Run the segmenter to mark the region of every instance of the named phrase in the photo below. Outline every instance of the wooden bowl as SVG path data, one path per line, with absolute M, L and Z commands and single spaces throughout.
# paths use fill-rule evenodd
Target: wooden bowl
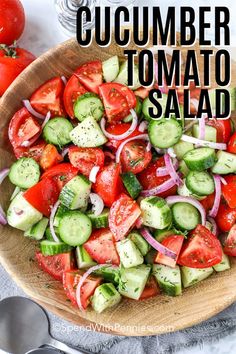
M 228 271 L 216 274 L 197 285 L 183 291 L 183 295 L 178 297 L 171 297 L 160 295 L 155 298 L 140 302 L 129 300 L 124 300 L 116 307 L 98 315 L 91 309 L 84 313 L 80 313 L 78 309 L 74 308 L 66 298 L 61 284 L 39 269 L 34 259 L 36 243 L 24 237 L 22 232 L 7 226 L 0 228 L 0 261 L 10 275 L 24 291 L 36 301 L 43 304 L 45 308 L 79 325 L 100 325 L 92 329 L 122 335 L 153 335 L 182 329 L 198 323 L 218 313 L 232 303 L 236 298 L 236 289 L 234 285 L 236 274 L 236 260 L 232 260 L 232 268 Z M 7 140 L 7 125 L 13 115 L 21 106 L 22 99 L 30 97 L 33 91 L 47 80 L 57 75 L 64 75 L 69 77 L 75 68 L 87 61 L 97 59 L 106 59 L 114 54 L 123 55 L 123 50 L 113 44 L 108 48 L 101 49 L 94 42 L 90 48 L 80 48 L 74 40 L 69 40 L 43 55 L 32 64 L 19 76 L 0 101 L 0 125 L 1 139 L 0 160 L 1 168 L 10 166 L 14 158 Z M 1 187 L 1 202 L 6 210 L 9 203 L 9 198 L 13 189 L 9 182 L 5 181 Z M 196 44 L 195 49 L 199 49 Z

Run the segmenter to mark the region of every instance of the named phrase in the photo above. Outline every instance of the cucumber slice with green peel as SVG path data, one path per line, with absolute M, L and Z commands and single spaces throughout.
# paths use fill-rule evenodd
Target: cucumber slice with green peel
M 149 122 L 148 131 L 149 137 L 151 142 L 154 147 L 160 148 L 162 149 L 171 147 L 178 143 L 182 135 L 182 128 L 176 119 L 172 118 L 169 119 L 163 118 L 159 120 L 153 120 Z
M 183 159 L 190 170 L 197 171 L 203 171 L 214 166 L 217 160 L 215 150 L 207 147 L 203 147 L 201 148 L 195 149 L 188 152 L 184 155 Z
M 44 217 L 38 223 L 34 225 L 28 230 L 24 233 L 24 236 L 37 240 L 39 240 L 43 239 L 48 223 L 49 220 L 48 219 Z
M 204 171 L 190 171 L 186 178 L 186 185 L 189 190 L 194 194 L 201 196 L 205 196 L 209 195 L 213 193 L 215 189 L 215 185 L 213 177 L 208 172 Z
M 222 261 L 218 264 L 217 264 L 214 266 L 213 267 L 216 272 L 221 272 L 227 270 L 231 268 L 230 263 L 229 257 L 227 255 L 223 253 Z
M 15 228 L 20 230 L 25 231 L 29 230 L 32 226 L 40 221 L 43 217 L 43 215 L 29 203 L 28 202 L 24 197 L 22 192 L 20 192 L 11 202 L 7 212 L 7 220 L 9 225 Z
M 144 99 L 142 107 L 142 112 L 144 116 L 147 121 L 151 121 L 154 119 L 150 116 L 149 112 L 149 109 L 152 108 L 155 114 L 157 113 L 157 109 L 155 105 L 150 101 L 149 97 L 148 97 Z M 158 98 L 157 97 L 155 93 L 154 96 L 157 100 L 158 99 L 158 103 L 162 106 L 162 116 L 159 118 L 164 118 L 165 110 L 166 105 L 168 96 L 164 94 L 163 94 L 161 98 Z
M 171 268 L 165 265 L 158 264 L 154 264 L 153 267 L 152 272 L 156 279 L 160 287 L 163 291 L 166 294 L 170 296 L 177 296 L 182 294 L 181 274 L 179 266 L 174 267 L 176 268 Z
M 92 224 L 89 218 L 84 214 L 78 211 L 71 211 L 64 214 L 64 215 L 61 219 L 59 225 L 59 234 L 62 241 L 71 246 L 79 246 L 85 243 L 89 238 L 92 232 Z
M 98 229 L 100 228 L 104 228 L 108 227 L 108 223 L 109 209 L 107 208 L 105 208 L 101 214 L 97 216 L 94 215 L 94 213 L 90 212 L 87 213 L 87 215 L 90 219 L 92 223 L 93 228 Z
M 78 209 L 87 208 L 88 203 L 89 199 L 89 195 L 91 190 L 91 184 L 87 178 L 82 175 L 79 175 L 70 180 L 62 189 L 61 193 L 60 194 L 59 199 L 63 205 L 69 209 L 73 210 Z
M 218 151 L 216 156 L 218 161 L 216 162 L 212 168 L 212 172 L 216 174 L 225 174 L 236 173 L 236 155 L 223 151 Z
M 161 243 L 164 239 L 171 235 L 174 235 L 175 233 L 175 231 L 171 229 L 167 229 L 169 228 L 162 230 L 155 230 L 154 232 L 154 236 L 157 241 Z
M 146 265 L 142 264 L 142 265 L 127 269 L 122 268 L 120 272 L 120 280 L 118 290 L 120 294 L 124 296 L 132 299 L 137 300 L 139 299 L 144 289 L 148 279 L 151 269 L 150 265 Z
M 136 104 L 135 111 L 138 116 L 140 116 L 140 115 L 142 111 L 142 103 L 141 99 L 137 96 L 136 97 Z M 132 114 L 129 114 L 128 116 L 123 119 L 123 120 L 125 123 L 132 122 L 133 118 Z
M 182 266 L 181 269 L 182 281 L 184 288 L 190 287 L 191 286 L 207 278 L 214 272 L 213 267 L 204 268 L 202 269 L 186 267 L 187 266 Z
M 11 201 L 21 192 L 23 192 L 23 191 L 20 187 L 16 186 L 10 198 L 10 202 Z
M 50 227 L 47 227 L 45 231 L 45 236 L 48 241 L 54 241 L 54 239 L 51 233 Z M 55 227 L 54 228 L 55 233 L 59 240 L 60 240 L 59 231 L 58 233 L 58 229 L 59 228 Z
M 231 99 L 231 111 L 234 111 L 236 108 L 236 88 L 232 87 L 228 87 L 230 88 L 224 88 L 229 91 Z M 208 92 L 211 105 L 211 109 L 214 110 L 215 110 L 216 106 L 216 89 L 212 89 Z M 225 108 L 225 96 L 221 96 L 222 102 L 222 109 L 224 112 Z
M 61 117 L 55 117 L 57 118 L 50 119 L 43 129 L 43 137 L 48 143 L 61 147 L 71 142 L 70 133 L 72 130 L 73 132 L 73 126 L 70 121 L 65 118 Z
M 128 173 L 123 173 L 121 176 L 123 183 L 127 191 L 132 198 L 135 199 L 137 198 L 142 190 L 142 187 L 136 176 L 131 172 L 126 172 Z
M 172 221 L 172 217 L 170 208 L 164 199 L 157 197 L 149 197 L 145 198 L 141 201 L 140 206 L 142 213 L 143 224 L 147 226 L 152 227 L 158 229 L 164 229 L 170 225 Z
M 120 257 L 120 260 L 122 264 L 125 268 L 129 268 L 137 266 L 143 263 L 144 261 L 143 257 L 140 251 L 136 246 L 131 239 L 127 238 L 123 240 L 116 243 L 116 248 Z
M 76 146 L 83 147 L 97 147 L 102 145 L 106 143 L 107 139 L 103 133 L 100 127 L 96 121 L 93 117 L 87 117 L 87 118 L 82 121 L 84 122 L 79 123 L 78 126 L 73 129 L 70 133 L 70 137 L 72 141 Z
M 190 230 L 194 229 L 200 222 L 200 215 L 198 210 L 192 205 L 188 203 L 182 202 L 178 202 L 173 205 L 172 208 L 173 222 L 177 229 L 179 229 L 183 231 Z
M 60 204 L 57 210 L 54 220 L 53 224 L 55 228 L 56 226 L 56 229 L 59 225 L 59 223 L 62 217 L 65 213 L 69 211 L 69 209 L 62 204 Z
M 46 256 L 51 256 L 59 254 L 68 252 L 72 250 L 72 247 L 62 242 L 58 242 L 46 240 L 42 240 L 40 244 L 40 249 L 43 255 Z
M 212 142 L 217 142 L 217 132 L 216 128 L 215 128 L 211 126 L 206 125 L 205 128 L 205 138 L 204 136 L 202 140 L 204 140 Z M 195 138 L 199 138 L 200 128 L 199 130 L 199 125 L 195 124 L 193 127 L 193 135 Z
M 134 230 L 128 236 L 128 237 L 135 245 L 139 250 L 141 252 L 142 256 L 145 256 L 148 252 L 150 250 L 150 246 L 146 240 L 141 236 L 139 232 Z
M 132 90 L 135 90 L 142 86 L 141 85 L 139 81 L 139 71 L 138 66 L 134 64 L 133 71 L 133 86 L 128 86 L 128 65 L 128 61 L 126 61 L 121 64 L 119 73 L 114 82 L 119 83 L 123 85 L 127 86 Z
M 107 82 L 111 82 L 115 80 L 119 73 L 120 66 L 119 64 L 119 60 L 118 56 L 114 56 L 104 61 L 103 60 L 102 67 L 104 80 Z
M 91 304 L 94 310 L 98 313 L 100 313 L 107 309 L 116 305 L 121 301 L 121 296 L 112 283 L 106 283 L 97 287 L 95 291 L 93 296 L 89 299 L 91 299 Z
M 117 285 L 119 284 L 120 276 L 120 272 L 119 268 L 109 267 L 103 267 L 94 272 L 95 275 L 100 276 L 105 280 L 105 281 L 115 283 L 113 284 Z
M 194 149 L 194 145 L 192 143 L 181 141 L 178 142 L 178 143 L 173 146 L 174 152 L 175 153 L 178 160 L 182 160 L 183 156 L 189 151 Z
M 74 113 L 76 118 L 81 122 L 88 117 L 92 117 L 97 121 L 99 121 L 102 117 L 104 112 L 104 108 L 103 104 L 101 100 L 96 94 L 92 93 L 86 93 L 83 95 L 79 96 L 79 97 L 76 101 L 74 107 Z
M 182 196 L 191 197 L 196 198 L 194 199 L 201 200 L 203 199 L 207 196 L 200 196 L 196 194 L 192 193 L 192 191 L 190 191 L 186 185 L 186 178 L 183 180 L 183 184 L 180 186 L 178 186 L 178 195 Z
M 185 160 L 181 160 L 179 163 L 179 172 L 180 172 L 182 173 L 185 178 L 189 172 L 189 170 L 185 162 L 183 161 Z
M 151 249 L 144 258 L 145 258 L 145 263 L 149 265 L 155 264 L 154 263 L 154 261 L 157 255 L 157 251 L 155 249 L 151 248 Z
M 88 268 L 93 266 L 96 265 L 96 262 L 92 259 L 88 253 L 84 248 L 82 245 L 76 247 L 76 257 L 79 270 L 80 269 Z
M 27 189 L 31 187 L 37 183 L 39 181 L 40 177 L 40 169 L 38 164 L 34 159 L 25 157 L 22 157 L 13 164 L 10 169 L 9 176 L 11 183 L 23 189 Z

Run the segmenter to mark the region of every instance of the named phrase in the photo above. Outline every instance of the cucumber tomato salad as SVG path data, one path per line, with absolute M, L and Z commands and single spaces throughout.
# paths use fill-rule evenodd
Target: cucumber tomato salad
M 88 62 L 79 67 L 68 80 L 64 77 L 54 77 L 38 88 L 28 100 L 23 101 L 23 108 L 16 112 L 9 124 L 9 136 L 17 161 L 1 172 L 1 182 L 7 176 L 15 187 L 6 215 L 1 207 L 1 222 L 23 231 L 25 236 L 38 241 L 38 249 L 35 256 L 39 266 L 53 277 L 62 282 L 67 296 L 73 304 L 83 310 L 90 305 L 99 313 L 120 302 L 123 297 L 135 300 L 143 300 L 163 293 L 172 296 L 181 295 L 182 290 L 203 280 L 215 272 L 220 272 L 230 268 L 229 256 L 236 257 L 236 137 L 232 120 L 209 119 L 205 116 L 190 122 L 173 117 L 154 120 L 149 116 L 149 109 L 152 105 L 148 97 L 149 89 L 139 86 L 137 66 L 134 71 L 134 87 L 127 87 L 127 62 L 120 63 L 116 55 L 104 62 L 98 61 Z M 195 112 L 200 90 L 192 86 L 192 98 L 191 110 Z M 168 88 L 162 88 L 162 104 L 165 104 Z M 180 102 L 184 99 L 181 89 L 177 89 Z M 230 89 L 234 99 L 235 89 Z

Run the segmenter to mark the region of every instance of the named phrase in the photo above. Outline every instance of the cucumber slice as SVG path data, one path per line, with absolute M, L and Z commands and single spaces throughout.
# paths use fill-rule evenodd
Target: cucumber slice
M 189 170 L 185 162 L 183 161 L 185 160 L 181 160 L 179 163 L 179 172 L 180 172 L 182 173 L 185 178 L 189 172 Z
M 205 279 L 210 276 L 213 272 L 214 271 L 212 267 L 202 269 L 192 268 L 184 266 L 182 266 L 181 269 L 182 280 L 184 288 L 190 287 L 191 286 Z
M 58 242 L 46 240 L 42 240 L 40 244 L 40 249 L 43 255 L 46 256 L 51 256 L 63 253 L 68 252 L 72 250 L 72 247 L 62 242 Z
M 142 103 L 141 99 L 137 96 L 136 97 L 136 104 L 135 111 L 138 116 L 140 116 L 142 111 Z M 125 123 L 132 122 L 133 118 L 132 114 L 129 114 L 128 116 L 123 119 L 123 120 Z
M 93 296 L 91 298 L 91 304 L 93 308 L 97 313 L 101 313 L 102 312 L 106 309 L 114 306 L 118 304 L 121 300 L 121 296 L 112 283 L 106 283 L 97 287 L 95 291 Z
M 183 156 L 189 151 L 194 149 L 194 145 L 192 143 L 181 141 L 178 142 L 178 143 L 173 146 L 174 152 L 175 153 L 178 160 L 182 160 Z
M 195 149 L 188 152 L 184 155 L 183 159 L 190 170 L 199 171 L 203 171 L 214 166 L 217 160 L 215 152 L 215 150 L 207 147 L 203 147 L 201 148 Z
M 11 201 L 22 191 L 23 193 L 23 191 L 20 187 L 16 186 L 10 198 L 10 202 Z
M 101 276 L 105 281 L 115 283 L 113 284 L 117 285 L 119 284 L 120 276 L 120 271 L 118 268 L 108 267 L 103 267 L 94 272 L 95 275 L 100 276 Z
M 63 205 L 72 210 L 84 208 L 86 209 L 88 204 L 89 196 L 91 188 L 91 184 L 88 180 L 87 178 L 82 175 L 79 175 L 70 180 L 63 188 L 60 194 L 59 199 Z
M 142 265 L 127 269 L 121 269 L 120 274 L 120 280 L 118 289 L 120 294 L 124 296 L 132 299 L 137 300 L 139 299 L 144 289 L 148 279 L 151 269 L 150 265 L 146 265 L 142 264 Z
M 171 211 L 168 205 L 164 199 L 157 197 L 147 197 L 149 198 L 145 198 L 141 201 L 140 206 L 142 213 L 143 223 L 144 225 L 158 229 L 164 229 L 170 225 L 172 220 Z
M 142 187 L 136 176 L 131 172 L 126 172 L 128 173 L 123 173 L 121 177 L 125 187 L 129 194 L 133 199 L 136 199 L 139 195 L 142 190 Z
M 29 204 L 23 196 L 23 192 L 20 192 L 12 201 L 8 209 L 7 214 L 7 220 L 9 225 L 20 230 L 25 231 L 29 230 L 33 225 L 37 223 L 42 219 L 43 215 L 36 209 L 30 204 Z
M 224 88 L 229 91 L 231 99 L 231 111 L 234 111 L 236 108 L 236 88 L 232 87 L 228 87 L 230 88 Z M 208 92 L 211 105 L 212 110 L 215 110 L 216 106 L 216 89 L 212 89 Z M 221 96 L 222 100 L 222 106 L 223 112 L 225 109 L 225 101 L 224 96 Z
M 126 61 L 121 64 L 119 73 L 114 82 L 119 83 L 126 86 L 133 90 L 135 90 L 142 86 L 141 85 L 139 81 L 139 71 L 138 66 L 134 64 L 133 73 L 133 86 L 128 86 L 128 65 L 128 61 Z
M 194 194 L 196 194 L 200 196 L 205 196 L 209 195 L 213 193 L 215 189 L 215 185 L 213 177 L 207 172 L 205 171 L 190 171 L 186 178 L 186 185 L 189 190 Z
M 180 139 L 182 135 L 182 129 L 180 125 L 176 119 L 172 118 L 169 119 L 163 118 L 159 120 L 153 120 L 149 122 L 148 131 L 149 137 L 151 142 L 153 146 L 160 148 L 168 148 L 174 146 Z
M 85 243 L 89 238 L 92 232 L 92 224 L 89 218 L 84 214 L 78 211 L 72 211 L 65 213 L 61 220 L 59 224 L 59 234 L 61 239 L 67 244 L 71 246 L 79 246 Z
M 70 132 L 70 137 L 73 143 L 78 146 L 81 147 L 97 147 L 102 145 L 106 143 L 107 139 L 101 130 L 101 128 L 93 117 L 88 117 L 82 121 L 79 125 Z
M 69 211 L 69 209 L 62 204 L 60 204 L 58 208 L 55 216 L 54 221 L 53 223 L 54 227 L 58 228 L 60 221 L 62 217 L 65 213 Z
M 113 56 L 102 63 L 103 76 L 105 81 L 107 82 L 111 82 L 115 80 L 119 73 L 119 60 L 118 56 Z
M 138 231 L 132 231 L 128 236 L 128 237 L 135 245 L 139 250 L 141 252 L 142 256 L 145 256 L 148 252 L 150 250 L 150 246 L 146 240 L 142 237 Z
M 181 275 L 179 266 L 174 267 L 176 268 L 171 268 L 165 265 L 158 264 L 154 264 L 156 265 L 153 265 L 153 275 L 155 276 L 158 283 L 160 287 L 163 291 L 166 294 L 172 296 L 177 296 L 182 294 Z
M 223 151 L 218 151 L 217 155 L 216 155 L 218 160 L 214 166 L 212 168 L 212 172 L 216 174 L 225 174 L 236 173 L 236 155 Z
M 96 94 L 92 93 L 84 93 L 86 94 L 80 96 L 75 103 L 74 107 L 74 111 L 75 117 L 79 119 L 78 120 L 82 122 L 85 118 L 89 117 L 93 117 L 96 121 L 98 121 L 102 118 L 104 111 L 104 107 L 102 102 L 98 96 Z
M 16 185 L 20 188 L 27 189 L 31 187 L 37 183 L 39 181 L 40 177 L 40 169 L 38 164 L 34 159 L 30 158 L 22 157 L 11 166 L 9 174 L 9 178 L 12 184 Z
M 178 202 L 173 205 L 172 209 L 173 221 L 177 229 L 179 229 L 183 231 L 187 230 L 191 230 L 195 228 L 200 222 L 200 215 L 197 209 L 192 205 L 188 203 L 182 202 Z
M 215 128 L 211 126 L 206 125 L 205 128 L 205 137 L 202 139 L 204 140 L 212 142 L 217 142 L 217 132 L 216 128 Z M 200 130 L 199 129 L 199 125 L 195 124 L 193 127 L 193 135 L 195 138 L 199 138 L 199 134 Z
M 144 116 L 147 121 L 151 121 L 153 120 L 149 113 L 149 109 L 152 108 L 155 114 L 157 113 L 157 109 L 155 105 L 150 101 L 149 97 L 145 98 L 147 99 L 144 99 L 142 107 L 142 112 Z M 156 93 L 155 95 L 156 97 L 154 98 L 158 99 L 158 103 L 162 106 L 162 116 L 159 118 L 164 118 L 165 110 L 166 105 L 168 96 L 164 94 L 163 94 L 161 98 L 157 98 Z
M 157 241 L 161 243 L 164 239 L 171 235 L 174 235 L 175 233 L 175 231 L 171 229 L 167 229 L 169 228 L 162 230 L 155 230 L 154 232 L 154 236 Z
M 87 213 L 87 215 L 90 219 L 92 223 L 93 228 L 97 229 L 102 228 L 106 228 L 108 227 L 108 223 L 109 209 L 107 208 L 105 208 L 101 214 L 97 216 L 96 216 L 91 212 Z
M 87 252 L 82 245 L 76 247 L 76 256 L 78 267 L 79 269 L 88 268 L 93 266 L 96 265 L 96 262 L 94 261 L 93 260 Z
M 125 268 L 129 268 L 137 266 L 143 263 L 144 260 L 142 255 L 140 251 L 132 241 L 128 238 L 125 239 L 116 243 L 116 247 L 119 255 L 120 256 L 120 260 L 122 264 Z
M 230 263 L 229 257 L 227 255 L 223 253 L 222 261 L 218 264 L 217 264 L 214 266 L 213 267 L 216 272 L 221 272 L 227 270 L 231 268 Z
M 44 236 L 48 223 L 49 220 L 48 219 L 44 217 L 38 223 L 34 225 L 28 230 L 23 234 L 25 235 L 23 236 L 32 238 L 36 240 L 41 240 Z
M 46 141 L 51 144 L 61 147 L 71 142 L 70 133 L 73 129 L 73 126 L 70 121 L 65 118 L 61 117 L 55 117 L 57 118 L 50 119 L 43 129 L 43 136 Z

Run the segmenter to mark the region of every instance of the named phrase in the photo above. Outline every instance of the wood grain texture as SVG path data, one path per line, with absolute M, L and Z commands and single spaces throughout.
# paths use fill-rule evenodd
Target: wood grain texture
M 50 277 L 39 269 L 33 258 L 37 244 L 23 236 L 23 232 L 8 227 L 0 227 L 0 261 L 11 276 L 24 291 L 36 301 L 60 316 L 79 325 L 99 324 L 104 327 L 99 330 L 122 335 L 152 335 L 182 329 L 198 323 L 216 314 L 236 300 L 236 287 L 234 286 L 236 274 L 236 260 L 233 260 L 231 270 L 215 275 L 195 286 L 184 291 L 182 296 L 174 298 L 162 295 L 152 299 L 140 302 L 129 300 L 122 301 L 116 308 L 108 310 L 101 314 L 96 314 L 91 308 L 85 313 L 81 313 L 67 301 L 61 284 Z M 123 57 L 123 49 L 119 48 L 113 44 L 109 47 L 101 50 L 94 42 L 91 48 L 80 48 L 74 40 L 70 40 L 51 50 L 39 58 L 22 73 L 4 95 L 0 102 L 0 129 L 1 135 L 0 168 L 10 166 L 14 159 L 7 138 L 7 125 L 15 111 L 21 107 L 21 99 L 29 97 L 36 88 L 47 80 L 57 75 L 69 76 L 77 66 L 89 60 L 94 60 L 99 58 L 103 60 L 115 54 Z M 13 188 L 7 180 L 1 187 L 1 202 L 6 210 L 9 203 L 9 198 Z M 144 329 L 135 326 L 146 326 Z M 199 50 L 198 44 L 194 49 Z M 236 86 L 235 82 L 231 84 Z

